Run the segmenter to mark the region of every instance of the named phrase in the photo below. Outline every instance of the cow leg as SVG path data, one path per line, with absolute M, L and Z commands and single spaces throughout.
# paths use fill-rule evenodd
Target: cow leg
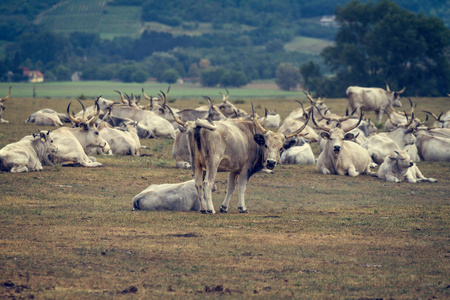
M 205 196 L 207 213 L 210 213 L 215 214 L 214 206 L 212 200 L 212 190 L 217 172 L 219 162 L 215 163 L 214 158 L 207 163 L 208 165 L 206 169 L 206 173 L 205 178 L 203 182 L 203 187 Z
M 26 166 L 22 166 L 19 165 L 12 167 L 10 171 L 12 173 L 16 173 L 27 172 L 29 171 L 27 167 Z
M 228 211 L 230 199 L 235 189 L 236 185 L 236 180 L 238 173 L 230 172 L 228 176 L 228 181 L 226 195 L 221 207 L 220 210 L 221 213 L 227 213 Z
M 357 172 L 355 167 L 354 166 L 350 166 L 348 170 L 348 175 L 352 177 L 355 177 L 359 175 L 359 172 Z
M 437 182 L 437 180 L 433 178 L 428 178 L 424 177 L 420 170 L 419 169 L 415 164 L 411 169 L 411 171 L 415 176 L 417 179 L 417 181 L 434 182 L 432 183 Z
M 192 167 L 195 181 L 195 185 L 198 195 L 198 197 L 200 205 L 200 212 L 202 213 L 206 213 L 206 204 L 204 195 L 203 184 L 203 173 L 201 165 L 195 164 L 195 166 L 193 165 Z
M 248 212 L 246 207 L 244 198 L 247 184 L 248 182 L 248 176 L 245 175 L 247 174 L 241 174 L 238 179 L 238 208 L 240 213 L 246 213 Z
M 380 124 L 382 119 L 383 113 L 383 112 L 379 110 L 375 110 L 375 114 L 377 119 L 377 123 Z

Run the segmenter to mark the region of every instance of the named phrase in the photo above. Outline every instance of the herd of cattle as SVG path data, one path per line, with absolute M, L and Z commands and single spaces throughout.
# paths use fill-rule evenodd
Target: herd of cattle
M 211 194 L 217 172 L 228 172 L 228 184 L 225 198 L 219 212 L 228 212 L 231 195 L 238 186 L 238 212 L 247 212 L 244 196 L 249 177 L 260 171 L 272 173 L 277 163 L 288 164 L 315 164 L 319 173 L 354 176 L 369 174 L 391 182 L 412 182 L 421 181 L 436 182 L 436 179 L 424 177 L 414 162 L 419 161 L 450 161 L 450 111 L 437 115 L 424 111 L 436 120 L 432 127 L 424 127 L 424 122 L 416 118 L 414 112 L 415 107 L 410 100 L 410 113 L 396 111 L 394 107 L 401 107 L 400 95 L 405 89 L 393 93 L 386 83 L 386 89 L 376 88 L 348 87 L 347 92 L 347 116 L 336 115 L 328 109 L 323 99 L 314 100 L 310 94 L 305 93 L 311 104 L 307 108 L 299 101 L 300 107 L 291 112 L 281 123 L 280 115 L 266 109 L 264 117 L 258 117 L 252 107 L 251 114 L 239 109 L 229 101 L 229 93 L 224 94 L 221 105 L 214 105 L 209 97 L 203 96 L 209 104 L 193 109 L 178 110 L 167 105 L 167 98 L 170 88 L 165 93 L 161 91 L 155 98 L 142 93 L 149 104 L 141 106 L 140 98 L 119 92 L 120 102 L 98 97 L 93 105 L 86 108 L 79 100 L 82 110 L 75 115 L 68 104 L 66 113 L 59 113 L 46 107 L 30 115 L 25 122 L 34 123 L 39 126 L 58 126 L 55 130 L 37 132 L 5 147 L 0 150 L 0 171 L 23 172 L 42 170 L 42 166 L 55 164 L 100 167 L 104 165 L 96 161 L 94 154 L 113 155 L 140 155 L 140 139 L 162 137 L 174 140 L 172 152 L 176 167 L 192 169 L 194 180 L 176 184 L 152 185 L 133 198 L 133 208 L 144 210 L 194 210 L 206 213 L 215 213 Z M 363 116 L 365 111 L 374 111 L 379 124 L 384 113 L 389 118 L 384 125 L 386 131 L 378 133 L 374 124 Z M 8 123 L 2 116 L 4 104 L 11 96 L 11 87 L 7 96 L 0 99 L 0 123 Z M 316 159 L 310 145 L 313 141 L 319 144 L 320 154 Z M 379 164 L 378 173 L 370 171 Z M 68 122 L 72 126 L 62 126 Z

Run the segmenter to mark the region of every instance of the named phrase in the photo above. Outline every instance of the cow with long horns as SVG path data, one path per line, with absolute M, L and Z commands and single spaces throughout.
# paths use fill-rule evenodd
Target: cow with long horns
M 306 125 L 288 135 L 273 132 L 262 127 L 253 110 L 253 121 L 234 119 L 223 121 L 200 120 L 184 122 L 176 118 L 177 122 L 186 128 L 188 136 L 191 155 L 192 168 L 199 197 L 200 209 L 203 213 L 215 213 L 211 194 L 217 172 L 229 172 L 227 192 L 219 212 L 228 213 L 230 198 L 238 184 L 238 208 L 241 213 L 247 212 L 244 197 L 247 184 L 250 177 L 255 173 L 265 168 L 272 170 L 276 165 L 284 148 L 285 141 L 301 132 Z M 287 147 L 292 144 L 288 143 Z
M 402 105 L 400 101 L 400 95 L 405 91 L 405 87 L 399 91 L 391 91 L 388 84 L 386 82 L 386 90 L 379 88 L 368 88 L 356 86 L 352 86 L 348 87 L 346 91 L 347 99 L 347 114 L 352 111 L 356 108 L 360 108 L 361 111 L 374 111 L 377 118 L 377 122 L 381 123 L 383 112 L 388 110 L 391 104 L 394 107 L 401 107 Z
M 101 167 L 105 165 L 95 161 L 95 158 L 86 156 L 85 150 L 90 147 L 96 147 L 105 148 L 109 146 L 105 140 L 100 135 L 95 123 L 99 116 L 100 110 L 97 102 L 96 107 L 96 114 L 88 120 L 85 113 L 80 118 L 76 118 L 71 115 L 70 110 L 71 102 L 67 108 L 67 113 L 75 128 L 61 127 L 51 133 L 54 142 L 58 148 L 58 153 L 51 156 L 52 160 L 63 165 L 75 164 L 87 167 Z M 82 106 L 84 113 L 86 110 L 82 102 L 78 100 Z
M 318 171 L 324 174 L 347 175 L 354 177 L 360 174 L 373 174 L 370 170 L 371 160 L 370 156 L 367 150 L 362 147 L 358 144 L 352 141 L 354 139 L 354 135 L 350 131 L 359 126 L 363 116 L 362 112 L 358 123 L 347 128 L 343 128 L 339 125 L 333 128 L 331 128 L 320 125 L 314 120 L 314 115 L 312 119 L 317 128 L 321 130 L 320 136 L 327 141 L 326 142 L 325 146 L 318 158 L 316 167 Z

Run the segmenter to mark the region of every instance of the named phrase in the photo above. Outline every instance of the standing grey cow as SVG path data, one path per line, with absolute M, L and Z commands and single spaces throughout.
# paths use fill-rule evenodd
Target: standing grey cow
M 368 151 L 355 142 L 353 142 L 354 136 L 350 131 L 358 126 L 363 117 L 363 113 L 361 113 L 359 121 L 357 124 L 345 129 L 339 127 L 329 128 L 320 125 L 315 122 L 314 118 L 312 118 L 317 128 L 323 131 L 319 134 L 323 139 L 327 140 L 324 149 L 319 156 L 316 165 L 318 171 L 324 174 L 347 175 L 354 177 L 360 174 L 373 174 L 370 170 L 371 160 Z
M 283 145 L 287 138 L 293 137 L 302 131 L 306 125 L 289 135 L 274 133 L 262 127 L 253 110 L 253 121 L 235 119 L 214 122 L 205 120 L 200 120 L 184 122 L 178 119 L 179 124 L 186 127 L 188 135 L 191 154 L 192 168 L 195 179 L 201 213 L 215 213 L 211 194 L 217 172 L 229 172 L 226 196 L 219 211 L 227 213 L 231 196 L 235 189 L 237 180 L 239 190 L 238 210 L 243 213 L 247 212 L 244 199 L 245 190 L 249 179 L 253 174 L 265 168 L 273 170 L 279 160 Z
M 48 154 L 55 154 L 58 150 L 49 134 L 51 132 L 38 132 L 40 133 L 35 133 L 31 136 L 27 136 L 15 143 L 9 144 L 0 150 L 0 171 L 20 172 L 39 171 L 43 169 L 42 165 L 50 165 L 51 163 L 48 159 Z
M 401 107 L 402 105 L 400 101 L 400 95 L 405 91 L 405 87 L 401 90 L 397 92 L 391 92 L 387 83 L 386 84 L 386 90 L 379 88 L 367 88 L 356 86 L 352 86 L 348 87 L 346 91 L 347 99 L 347 114 L 352 111 L 356 108 L 360 108 L 361 111 L 374 111 L 376 115 L 378 123 L 381 123 L 383 112 L 388 110 L 391 104 L 394 107 Z
M 406 180 L 411 183 L 414 183 L 420 181 L 433 182 L 433 183 L 438 181 L 433 178 L 425 178 L 420 171 L 417 166 L 411 159 L 409 155 L 406 151 L 401 150 L 399 151 L 395 151 L 395 153 L 386 157 L 384 161 L 380 166 L 378 173 L 378 177 L 384 180 L 399 183 Z
M 185 182 L 174 184 L 167 184 L 151 185 L 134 197 L 132 202 L 133 210 L 169 211 L 200 211 L 200 203 L 198 199 L 198 195 L 194 179 Z
M 10 85 L 8 95 L 4 98 L 0 98 L 0 123 L 8 123 L 10 122 L 2 118 L 2 114 L 5 109 L 4 102 L 6 102 L 10 97 L 11 91 L 11 87 Z

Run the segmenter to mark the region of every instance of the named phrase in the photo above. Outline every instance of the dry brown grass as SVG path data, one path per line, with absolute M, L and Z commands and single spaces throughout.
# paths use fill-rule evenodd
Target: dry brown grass
M 176 170 L 171 155 L 171 140 L 142 140 L 149 148 L 144 157 L 99 157 L 105 168 L 46 167 L 42 172 L 20 174 L 0 173 L 0 298 L 33 296 L 37 298 L 117 298 L 126 295 L 141 299 L 156 298 L 248 298 L 254 296 L 262 298 L 440 298 L 449 298 L 449 235 L 450 163 L 419 163 L 424 176 L 437 178 L 440 183 L 396 184 L 383 182 L 368 176 L 351 177 L 327 176 L 317 173 L 313 166 L 277 166 L 273 175 L 258 173 L 250 179 L 246 195 L 249 214 L 238 214 L 235 194 L 228 214 L 206 215 L 196 213 L 132 211 L 131 199 L 150 184 L 185 181 L 191 178 L 190 170 Z M 0 148 L 37 130 L 35 124 L 22 124 L 29 114 L 46 106 L 63 112 L 70 100 L 26 99 L 11 99 L 3 116 L 12 123 L 0 125 Z M 282 100 L 275 103 L 259 99 L 255 104 L 261 113 L 263 107 L 276 108 L 283 118 L 298 105 L 291 100 Z M 413 99 L 418 102 L 419 117 L 424 118 L 421 110 L 426 108 L 438 112 L 448 107 L 448 100 L 443 98 Z M 218 191 L 212 195 L 217 209 L 225 195 L 226 175 L 220 173 L 217 179 Z M 343 99 L 328 99 L 329 105 L 336 113 L 344 112 Z M 200 100 L 176 101 L 172 106 L 182 108 L 196 106 Z M 239 107 L 250 111 L 250 100 Z

